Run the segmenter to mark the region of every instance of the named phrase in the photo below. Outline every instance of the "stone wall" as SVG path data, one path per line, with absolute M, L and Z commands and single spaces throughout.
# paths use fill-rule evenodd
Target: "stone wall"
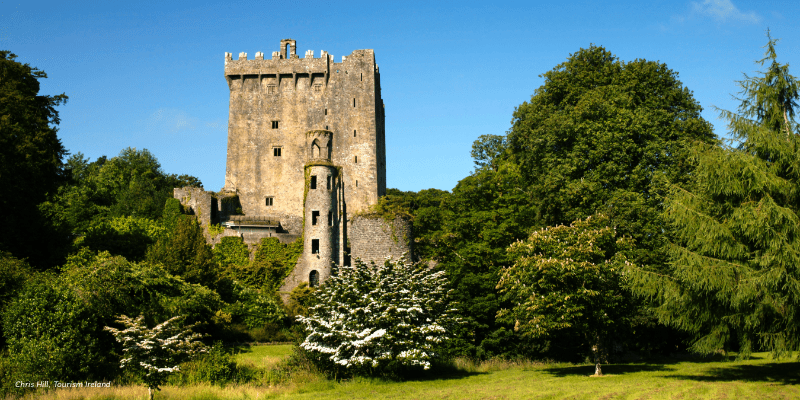
M 382 216 L 374 215 L 360 215 L 352 218 L 348 227 L 348 238 L 350 245 L 351 260 L 358 258 L 367 263 L 373 261 L 377 263 L 382 262 L 387 256 L 397 260 L 406 252 L 408 261 L 413 261 L 413 232 L 411 220 L 403 217 L 397 217 L 391 221 L 386 221 Z
M 330 161 L 341 168 L 346 203 L 350 212 L 364 210 L 375 203 L 385 192 L 384 106 L 381 97 L 379 72 L 373 50 L 356 50 L 338 63 L 324 51 L 315 59 L 313 51 L 306 51 L 304 59 L 295 54 L 296 44 L 294 40 L 284 39 L 281 50 L 266 59 L 262 53 L 256 53 L 255 59 L 247 59 L 247 53 L 240 53 L 237 61 L 227 52 L 225 56 L 225 75 L 230 91 L 230 101 L 225 189 L 239 193 L 244 215 L 269 215 L 279 213 L 303 216 L 304 165 L 309 159 L 305 134 L 310 131 L 323 130 L 332 132 Z M 290 52 L 285 51 L 288 43 Z
M 206 191 L 202 188 L 192 187 L 175 188 L 173 190 L 173 197 L 179 200 L 182 205 L 186 208 L 189 213 L 195 216 L 203 229 L 207 241 L 213 241 L 208 232 L 208 228 L 210 224 L 218 223 L 218 202 L 213 192 Z

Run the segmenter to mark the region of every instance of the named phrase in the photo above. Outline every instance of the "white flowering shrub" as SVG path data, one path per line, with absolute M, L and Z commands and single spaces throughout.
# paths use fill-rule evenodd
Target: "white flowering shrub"
M 387 260 L 381 265 L 372 264 L 367 265 L 357 258 L 352 266 L 334 267 L 333 275 L 326 281 L 315 294 L 318 304 L 310 308 L 307 317 L 297 317 L 309 333 L 301 346 L 330 373 L 345 369 L 351 372 L 381 373 L 389 368 L 416 367 L 428 370 L 436 355 L 435 350 L 447 337 L 447 328 L 456 322 L 449 306 L 448 282 L 444 272 L 432 269 L 425 265 L 408 263 L 402 258 L 396 261 Z
M 111 332 L 118 342 L 122 343 L 124 355 L 120 363 L 121 368 L 138 373 L 148 387 L 150 400 L 153 400 L 153 389 L 160 390 L 159 386 L 164 384 L 170 374 L 179 370 L 179 364 L 188 360 L 197 353 L 206 352 L 205 345 L 198 340 L 202 335 L 191 331 L 192 326 L 184 327 L 181 323 L 184 317 L 178 316 L 171 318 L 152 328 L 147 328 L 144 319 L 141 315 L 135 319 L 123 315 L 116 321 L 125 326 L 124 331 L 107 326 L 103 329 Z

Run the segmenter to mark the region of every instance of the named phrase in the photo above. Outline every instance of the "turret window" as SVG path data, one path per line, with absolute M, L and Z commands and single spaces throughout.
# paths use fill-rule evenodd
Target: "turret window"
M 354 156 L 354 163 L 357 163 L 358 161 L 357 156 Z
M 318 254 L 320 253 L 319 248 L 319 239 L 312 239 L 312 254 Z
M 272 129 L 279 129 L 279 121 L 272 121 Z
M 281 157 L 282 155 L 282 151 L 281 147 L 274 147 L 273 150 L 273 156 L 276 157 Z
M 319 285 L 319 275 L 318 271 L 314 270 L 312 270 L 309 275 L 309 287 L 318 287 Z
M 333 218 L 332 213 L 330 210 L 328 213 L 328 224 L 329 226 L 333 226 Z
M 268 206 L 273 206 L 273 202 L 274 198 L 272 197 L 266 197 L 265 201 L 265 205 Z
M 319 216 L 320 216 L 320 212 L 318 211 L 312 211 L 312 225 L 317 225 Z
M 317 177 L 316 175 L 312 175 L 310 178 L 310 189 L 316 189 L 317 183 Z
M 356 130 L 354 130 L 354 137 L 358 136 L 357 135 Z
M 329 174 L 329 176 L 327 176 L 327 189 L 330 190 L 331 190 L 332 182 L 332 178 Z

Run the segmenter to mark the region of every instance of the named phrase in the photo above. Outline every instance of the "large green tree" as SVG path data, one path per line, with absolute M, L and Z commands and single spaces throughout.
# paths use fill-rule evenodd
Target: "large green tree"
M 42 207 L 58 225 L 77 233 L 82 234 L 93 227 L 104 223 L 108 223 L 115 217 L 133 217 L 155 219 L 160 217 L 167 199 L 172 197 L 173 188 L 185 186 L 201 186 L 201 182 L 194 176 L 169 174 L 165 173 L 156 157 L 146 149 L 124 148 L 117 157 L 109 158 L 103 156 L 91 162 L 80 153 L 73 154 L 67 161 L 66 165 L 71 178 L 68 184 L 62 186 L 53 200 Z
M 555 226 L 586 217 L 600 211 L 608 215 L 621 234 L 633 237 L 637 249 L 632 255 L 635 262 L 659 268 L 665 261 L 663 221 L 659 215 L 667 181 L 683 182 L 691 169 L 687 149 L 691 142 L 717 143 L 711 125 L 700 116 L 701 107 L 679 80 L 677 74 L 662 63 L 639 59 L 629 62 L 621 61 L 603 47 L 591 46 L 571 55 L 566 62 L 543 74 L 544 84 L 536 90 L 530 101 L 520 105 L 514 113 L 513 126 L 508 135 L 509 150 L 517 161 L 531 193 L 538 226 Z
M 52 96 L 39 94 L 40 86 L 39 80 L 48 76 L 42 71 L 16 61 L 16 55 L 8 51 L 0 51 L 0 208 L 3 212 L 4 229 L 0 230 L 0 247 L 19 257 L 27 257 L 37 265 L 48 262 L 48 244 L 55 244 L 52 229 L 40 215 L 37 207 L 65 181 L 65 175 L 61 158 L 67 153 L 57 135 L 56 125 L 60 122 L 56 107 L 67 102 L 67 96 L 63 94 Z
M 788 65 L 777 63 L 774 40 L 769 38 L 765 58 L 759 62 L 768 68 L 758 76 L 746 78 L 739 83 L 741 104 L 737 113 L 721 110 L 722 117 L 728 120 L 730 132 L 737 144 L 734 148 L 702 145 L 695 148 L 693 156 L 698 165 L 689 183 L 674 185 L 666 202 L 666 217 L 676 232 L 674 243 L 670 248 L 670 269 L 666 275 L 634 269 L 630 275 L 637 280 L 637 292 L 658 302 L 657 315 L 661 321 L 688 331 L 696 336 L 691 349 L 701 353 L 738 349 L 742 357 L 757 349 L 768 348 L 778 354 L 800 348 L 800 184 L 800 142 L 794 115 L 799 90 L 797 80 L 788 73 Z
M 389 190 L 378 206 L 390 212 L 397 209 L 408 209 L 413 216 L 416 253 L 423 259 L 435 259 L 447 272 L 453 286 L 453 299 L 459 304 L 457 312 L 462 321 L 452 332 L 455 339 L 448 343 L 450 353 L 477 357 L 488 357 L 504 354 L 510 356 L 527 355 L 528 350 L 514 336 L 511 327 L 496 323 L 495 316 L 502 303 L 495 289 L 500 268 L 512 262 L 506 248 L 515 241 L 526 237 L 533 223 L 533 210 L 529 205 L 530 194 L 526 190 L 517 164 L 504 157 L 505 136 L 485 135 L 475 142 L 472 152 L 477 168 L 471 175 L 461 180 L 451 193 L 433 189 L 425 190 L 415 193 Z
M 629 239 L 616 237 L 615 229 L 607 225 L 609 219 L 601 214 L 582 220 L 575 221 L 569 226 L 563 225 L 545 228 L 533 232 L 527 240 L 515 242 L 508 249 L 514 259 L 514 264 L 503 269 L 497 287 L 511 306 L 507 309 L 500 309 L 497 319 L 514 325 L 514 330 L 525 336 L 536 338 L 549 338 L 569 330 L 584 340 L 584 351 L 592 350 L 596 366 L 595 375 L 602 375 L 600 363 L 605 360 L 605 353 L 613 333 L 625 328 L 631 315 L 632 301 L 624 287 L 622 272 L 628 259 L 622 253 L 630 246 Z

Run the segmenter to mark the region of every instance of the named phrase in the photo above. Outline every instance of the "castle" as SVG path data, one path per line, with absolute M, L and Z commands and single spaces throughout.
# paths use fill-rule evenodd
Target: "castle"
M 224 188 L 217 193 L 187 187 L 174 189 L 174 197 L 194 213 L 205 229 L 207 240 L 214 245 L 225 236 L 238 236 L 253 247 L 263 238 L 274 237 L 286 244 L 303 237 L 303 253 L 281 289 L 285 294 L 303 281 L 315 286 L 330 276 L 332 263 L 348 264 L 351 255 L 367 261 L 381 261 L 386 256 L 398 257 L 411 249 L 411 227 L 409 221 L 398 219 L 387 221 L 364 214 L 386 191 L 385 125 L 384 106 L 381 96 L 380 74 L 373 50 L 356 50 L 336 64 L 333 57 L 323 50 L 317 59 L 311 49 L 301 59 L 296 53 L 296 41 L 285 38 L 269 60 L 259 51 L 251 61 L 244 52 L 234 61 L 230 53 L 225 53 L 225 76 L 230 92 L 226 175 Z M 208 228 L 219 223 L 224 229 L 214 235 Z

